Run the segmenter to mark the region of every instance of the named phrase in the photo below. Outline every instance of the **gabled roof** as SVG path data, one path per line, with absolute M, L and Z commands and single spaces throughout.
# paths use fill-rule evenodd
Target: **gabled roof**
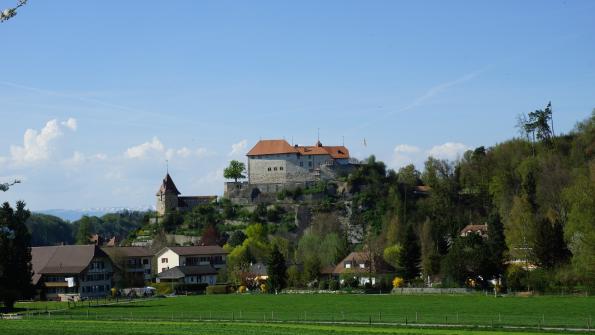
M 289 153 L 298 153 L 298 150 L 290 145 L 286 140 L 260 140 L 247 154 L 247 156 L 264 155 L 282 154 Z
M 285 140 L 260 140 L 247 154 L 247 156 L 269 155 L 284 154 L 318 155 L 330 155 L 333 159 L 349 158 L 349 150 L 344 146 L 324 146 L 319 141 L 313 146 L 297 146 L 299 145 L 292 146 Z
M 197 275 L 201 275 L 216 274 L 219 272 L 210 265 L 200 265 L 196 266 L 177 266 L 173 268 L 169 269 L 158 274 L 159 279 L 180 279 L 186 276 Z
M 462 235 L 470 233 L 476 233 L 487 234 L 488 230 L 488 226 L 487 224 L 479 225 L 474 224 L 470 224 L 466 226 L 460 231 L 461 236 Z
M 174 194 L 178 195 L 181 194 L 178 190 L 169 174 L 170 173 L 167 173 L 163 180 L 161 185 L 156 195 L 165 194 Z
M 150 249 L 145 247 L 140 247 L 129 246 L 125 247 L 102 247 L 101 250 L 108 254 L 110 258 L 117 257 L 129 257 L 127 258 L 136 257 L 152 257 L 153 253 Z
M 178 246 L 166 247 L 159 251 L 156 255 L 160 255 L 169 249 L 181 256 L 198 255 L 213 255 L 228 254 L 228 252 L 216 244 L 215 246 Z
M 378 274 L 383 273 L 391 273 L 395 270 L 380 257 L 375 257 L 367 252 L 359 252 L 352 252 L 346 257 L 338 263 L 332 273 L 337 275 L 345 272 L 358 273 L 368 273 L 370 272 Z M 344 264 L 348 262 L 352 264 L 350 268 L 346 268 Z M 359 264 L 365 263 L 365 268 L 361 268 Z M 370 269 L 370 264 L 371 266 L 371 272 Z
M 37 284 L 42 274 L 78 274 L 87 268 L 94 257 L 107 257 L 107 255 L 99 248 L 94 245 L 67 245 L 63 246 L 32 247 L 31 252 L 32 258 L 31 262 L 34 273 L 33 280 L 33 284 Z

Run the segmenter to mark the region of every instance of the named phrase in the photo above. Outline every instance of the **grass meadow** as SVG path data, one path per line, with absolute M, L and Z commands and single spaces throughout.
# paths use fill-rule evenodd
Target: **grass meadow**
M 63 303 L 18 303 L 27 315 L 23 320 L 0 320 L 0 334 L 36 333 L 42 329 L 44 334 L 89 334 L 89 329 L 100 327 L 90 333 L 107 334 L 253 334 L 323 334 L 327 333 L 388 334 L 470 334 L 479 332 L 483 334 L 502 332 L 509 326 L 529 327 L 538 330 L 544 328 L 590 328 L 595 307 L 595 298 L 566 296 L 504 297 L 477 295 L 427 295 L 421 296 L 383 295 L 317 294 L 243 295 L 220 295 L 184 296 L 104 305 L 105 301 L 77 303 L 77 307 L 69 308 Z M 427 327 L 434 325 L 449 326 L 459 330 L 445 329 L 410 328 L 417 326 Z

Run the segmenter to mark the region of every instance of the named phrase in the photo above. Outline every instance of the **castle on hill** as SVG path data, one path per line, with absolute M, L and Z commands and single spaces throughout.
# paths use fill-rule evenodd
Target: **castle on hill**
M 290 145 L 285 139 L 277 140 L 261 140 L 247 153 L 248 163 L 247 168 L 248 182 L 229 182 L 225 184 L 224 196 L 235 202 L 246 202 L 246 200 L 253 200 L 260 194 L 273 194 L 286 189 L 308 188 L 320 181 L 337 179 L 338 174 L 349 172 L 359 161 L 350 157 L 349 150 L 344 146 L 325 146 L 319 140 L 312 146 Z

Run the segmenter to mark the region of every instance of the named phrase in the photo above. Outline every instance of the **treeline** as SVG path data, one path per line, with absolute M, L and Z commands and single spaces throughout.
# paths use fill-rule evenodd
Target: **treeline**
M 89 244 L 88 237 L 97 233 L 103 239 L 107 240 L 115 236 L 120 241 L 127 239 L 129 235 L 146 223 L 151 214 L 146 212 L 128 211 L 122 211 L 117 213 L 109 213 L 100 217 L 92 216 L 84 216 L 80 219 L 72 222 L 65 221 L 58 217 L 50 215 L 33 213 L 25 223 L 31 234 L 31 246 L 47 246 L 65 244 Z
M 349 229 L 337 219 L 337 213 L 345 212 L 345 198 L 330 196 L 313 209 L 318 219 L 306 230 L 293 235 L 286 230 L 278 231 L 279 223 L 269 221 L 267 217 L 285 217 L 284 213 L 275 216 L 275 206 L 260 205 L 254 212 L 244 218 L 246 226 L 237 231 L 225 233 L 221 225 L 210 225 L 208 220 L 199 220 L 202 231 L 227 236 L 219 242 L 229 251 L 227 279 L 241 284 L 253 263 L 270 261 L 273 250 L 278 250 L 288 263 L 287 278 L 289 286 L 309 286 L 320 280 L 320 271 L 336 264 L 351 251 L 365 251 L 371 255 L 370 259 L 381 260 L 391 265 L 395 274 L 411 286 L 438 285 L 446 287 L 465 286 L 479 288 L 497 287 L 512 290 L 556 291 L 573 289 L 592 290 L 595 284 L 595 112 L 568 134 L 556 136 L 551 127 L 551 108 L 544 109 L 520 118 L 519 125 L 523 136 L 489 147 L 480 147 L 468 151 L 456 162 L 428 158 L 421 171 L 410 165 L 394 171 L 372 156 L 346 179 L 350 196 L 350 225 L 361 230 L 361 243 L 352 243 Z M 471 234 L 462 237 L 461 229 L 470 224 L 487 226 L 487 235 Z M 238 209 L 228 204 L 224 217 Z

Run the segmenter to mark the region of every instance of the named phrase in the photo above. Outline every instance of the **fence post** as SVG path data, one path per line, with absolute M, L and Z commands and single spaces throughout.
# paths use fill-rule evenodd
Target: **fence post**
M 274 319 L 274 311 L 271 311 L 271 321 L 275 320 Z
M 382 315 L 380 311 L 379 313 L 379 321 L 383 320 L 382 319 Z
M 418 312 L 416 312 L 415 315 L 415 321 L 417 324 L 418 320 Z
M 501 313 L 499 313 L 498 316 L 498 322 L 501 323 L 502 322 L 501 319 Z
M 405 325 L 409 324 L 408 323 L 408 320 L 406 315 L 405 317 Z
M 372 319 L 370 315 L 369 317 L 369 325 L 371 325 L 372 321 Z

